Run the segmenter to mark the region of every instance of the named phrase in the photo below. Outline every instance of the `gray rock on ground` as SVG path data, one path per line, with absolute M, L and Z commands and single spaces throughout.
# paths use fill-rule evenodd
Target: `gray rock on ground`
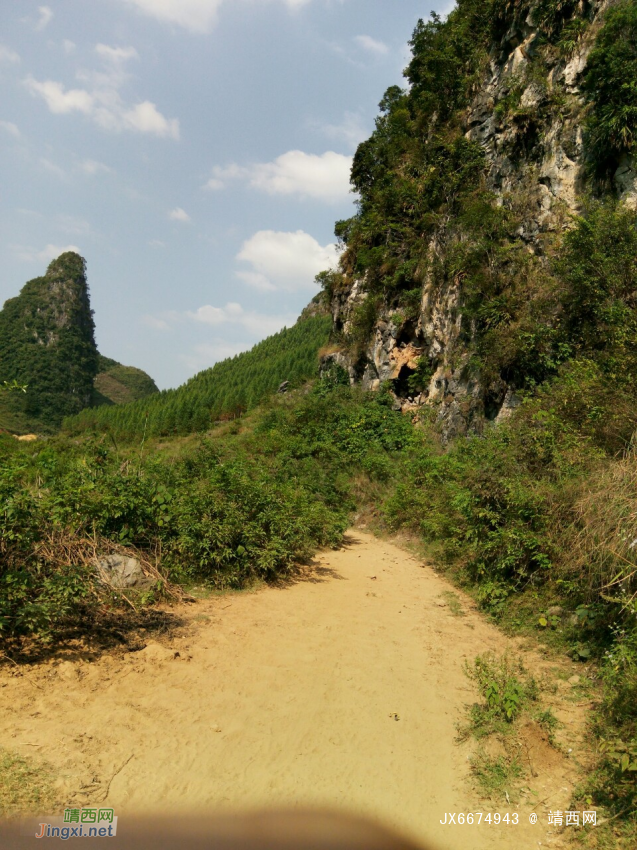
M 111 585 L 117 588 L 146 588 L 154 584 L 153 580 L 144 573 L 140 563 L 136 558 L 115 554 L 98 559 L 99 574 Z

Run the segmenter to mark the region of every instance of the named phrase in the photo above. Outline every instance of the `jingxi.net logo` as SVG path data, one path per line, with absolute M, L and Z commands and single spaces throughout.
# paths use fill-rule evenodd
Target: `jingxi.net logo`
M 64 812 L 64 818 L 57 817 L 48 819 L 44 822 L 39 822 L 39 830 L 34 836 L 39 839 L 46 838 L 59 838 L 63 840 L 78 837 L 105 838 L 116 836 L 118 818 L 114 814 L 114 810 L 110 808 L 67 808 Z

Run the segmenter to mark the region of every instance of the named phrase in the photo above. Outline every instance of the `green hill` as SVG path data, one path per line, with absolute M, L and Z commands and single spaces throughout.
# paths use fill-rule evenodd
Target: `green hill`
M 159 391 L 154 381 L 147 373 L 137 368 L 123 365 L 99 354 L 98 361 L 98 372 L 94 381 L 94 395 L 93 404 L 97 406 L 102 404 L 111 405 L 125 404 L 145 398 Z
M 45 275 L 28 282 L 17 297 L 8 300 L 0 312 L 0 382 L 14 382 L 27 387 L 26 393 L 0 393 L 0 428 L 19 433 L 31 432 L 50 433 L 58 429 L 63 418 L 90 406 L 122 404 L 146 397 L 158 391 L 154 381 L 143 371 L 104 357 L 97 351 L 94 335 L 95 328 L 84 259 L 74 252 L 66 252 L 50 264 Z
M 92 402 L 94 378 L 98 370 L 98 355 L 95 343 L 93 314 L 90 305 L 85 261 L 75 253 L 66 252 L 50 264 L 45 275 L 28 282 L 17 297 L 8 300 L 0 313 L 0 380 L 15 381 L 28 386 L 27 393 L 12 393 L 1 400 L 0 425 L 11 430 L 54 430 L 65 416 L 78 412 Z
M 292 328 L 286 328 L 256 345 L 249 351 L 225 360 L 198 374 L 177 389 L 165 391 L 120 407 L 103 407 L 88 409 L 65 421 L 64 428 L 74 434 L 89 430 L 109 430 L 121 438 L 134 438 L 143 434 L 152 435 L 183 434 L 205 429 L 215 420 L 234 417 L 254 407 L 286 381 L 295 386 L 316 374 L 319 349 L 327 343 L 331 327 L 331 318 L 323 312 L 307 311 Z M 112 370 L 104 374 L 100 386 L 111 376 L 122 374 Z

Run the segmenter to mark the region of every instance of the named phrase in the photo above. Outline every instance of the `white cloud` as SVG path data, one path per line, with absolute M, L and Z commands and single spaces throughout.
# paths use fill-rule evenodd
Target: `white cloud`
M 213 177 L 207 181 L 204 188 L 214 191 L 222 190 L 229 181 L 236 179 L 246 179 L 250 177 L 250 169 L 238 165 L 234 163 L 224 167 L 218 166 L 213 167 Z
M 194 32 L 208 32 L 216 19 L 218 9 L 224 0 L 123 0 L 126 2 L 137 7 L 141 12 L 162 21 L 179 25 Z
M 354 38 L 354 41 L 363 49 L 378 56 L 385 55 L 389 52 L 389 47 L 383 42 L 375 39 L 368 35 L 359 35 Z
M 213 177 L 208 180 L 204 187 L 205 188 L 212 191 L 217 191 L 221 190 L 225 187 L 225 183 L 221 178 Z
M 59 214 L 56 218 L 57 227 L 61 232 L 73 236 L 85 236 L 91 233 L 92 229 L 90 223 L 84 219 L 77 217 L 64 214 Z
M 68 252 L 74 252 L 80 254 L 80 249 L 75 245 L 69 245 L 62 247 L 51 244 L 47 244 L 46 247 L 37 254 L 37 259 L 44 261 L 52 261 L 62 254 Z
M 262 314 L 255 311 L 246 311 L 239 303 L 229 302 L 223 307 L 217 307 L 210 305 L 205 305 L 192 312 L 186 312 L 185 317 L 192 321 L 218 328 L 225 326 L 239 326 L 254 337 L 265 337 L 275 333 L 280 330 L 286 325 L 294 322 L 294 316 L 274 316 Z
M 19 128 L 13 123 L 8 121 L 0 120 L 0 128 L 15 138 L 20 138 L 21 134 Z
M 218 11 L 226 0 L 122 0 L 130 5 L 134 6 L 141 12 L 163 22 L 175 24 L 184 27 L 192 32 L 203 33 L 209 32 L 217 19 Z M 281 0 L 291 10 L 296 10 L 312 1 L 310 0 Z
M 194 326 L 199 325 L 207 336 L 212 328 L 213 338 L 195 346 L 191 354 L 181 355 L 181 359 L 194 371 L 208 367 L 219 361 L 235 355 L 250 348 L 255 341 L 275 333 L 284 327 L 293 325 L 297 317 L 293 314 L 283 315 L 270 315 L 244 309 L 242 305 L 236 302 L 228 302 L 223 308 L 208 304 L 200 307 L 196 310 L 183 312 L 167 311 L 155 315 L 149 314 L 142 316 L 141 323 L 159 332 L 171 332 L 177 326 L 188 324 L 187 333 L 192 336 Z M 246 337 L 245 342 L 237 340 L 242 336 Z M 222 338 L 228 334 L 232 341 Z
M 25 85 L 32 94 L 43 98 L 51 112 L 58 114 L 64 114 L 77 111 L 87 114 L 93 111 L 95 102 L 93 96 L 84 90 L 76 89 L 65 91 L 61 83 L 50 81 L 39 82 L 30 76 L 25 79 Z
M 120 64 L 134 58 L 139 60 L 139 55 L 135 48 L 131 47 L 122 48 L 109 46 L 98 42 L 95 48 L 96 53 L 104 59 L 114 64 Z
M 66 39 L 63 42 L 63 49 L 66 55 L 70 55 L 74 53 L 76 49 L 76 44 L 72 40 Z
M 179 207 L 178 207 L 169 212 L 168 216 L 170 220 L 182 222 L 187 222 L 191 221 L 191 218 L 186 211 Z
M 154 103 L 145 101 L 122 113 L 123 126 L 144 133 L 150 133 L 162 137 L 169 137 L 179 141 L 180 136 L 179 121 L 175 119 L 166 119 L 158 110 Z
M 91 159 L 86 159 L 81 162 L 78 167 L 82 172 L 90 176 L 100 173 L 108 173 L 112 171 L 109 167 L 102 163 Z
M 57 246 L 53 244 L 47 244 L 44 249 L 38 250 L 33 248 L 19 247 L 15 250 L 19 259 L 28 262 L 33 262 L 48 263 L 55 259 L 63 253 L 70 251 L 77 253 L 81 253 L 80 249 L 74 245 L 68 245 L 64 247 Z
M 267 276 L 262 273 L 254 271 L 237 271 L 235 274 L 237 278 L 243 281 L 253 288 L 265 292 L 271 292 L 276 291 L 277 287 L 273 285 Z
M 36 30 L 41 31 L 45 29 L 53 18 L 53 12 L 50 7 L 46 6 L 39 6 L 38 9 L 39 14 L 39 18 L 35 26 Z
M 166 247 L 166 243 L 161 240 L 157 239 L 153 239 L 148 242 L 149 246 L 157 248 L 164 248 Z
M 106 130 L 117 132 L 126 130 L 179 140 L 180 133 L 178 119 L 167 119 L 151 101 L 144 101 L 131 107 L 125 104 L 119 92 L 127 77 L 122 68 L 123 63 L 138 55 L 134 48 L 115 48 L 97 44 L 96 50 L 108 67 L 105 72 L 82 72 L 77 76 L 91 85 L 91 89 L 66 89 L 61 83 L 50 80 L 39 82 L 29 75 L 24 82 L 30 92 L 44 100 L 50 111 L 56 114 L 79 112 L 88 116 L 99 126 Z
M 291 232 L 259 231 L 244 243 L 237 257 L 240 262 L 248 263 L 252 268 L 248 271 L 240 271 L 236 274 L 247 283 L 263 290 L 278 290 L 295 291 L 315 288 L 314 278 L 320 272 L 336 265 L 338 258 L 337 246 L 333 244 L 322 246 L 310 235 L 301 230 Z
M 192 354 L 186 355 L 180 355 L 180 359 L 195 373 L 212 366 L 218 362 L 235 356 L 251 348 L 253 343 L 230 343 L 222 340 L 218 340 L 212 343 L 205 343 L 195 346 Z
M 251 186 L 271 194 L 298 195 L 315 198 L 325 201 L 334 201 L 346 199 L 350 191 L 350 175 L 352 158 L 330 151 L 320 156 L 294 150 L 280 156 L 274 162 L 255 166 L 250 181 Z
M 0 63 L 11 64 L 16 64 L 20 62 L 20 58 L 19 54 L 10 48 L 4 45 L 0 45 Z
M 331 202 L 346 200 L 350 193 L 350 173 L 353 158 L 329 151 L 321 155 L 308 154 L 294 149 L 280 156 L 272 162 L 256 164 L 246 167 L 235 164 L 225 167 L 214 167 L 212 177 L 204 187 L 211 190 L 221 190 L 231 179 L 243 179 L 253 188 L 275 195 L 296 195 Z

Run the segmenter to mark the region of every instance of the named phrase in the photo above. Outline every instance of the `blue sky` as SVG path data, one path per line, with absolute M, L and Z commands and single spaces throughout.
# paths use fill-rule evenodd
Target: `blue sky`
M 0 38 L 0 153 L 4 170 L 0 187 L 0 303 L 18 293 L 24 282 L 43 273 L 50 260 L 66 248 L 77 249 L 86 259 L 99 348 L 103 354 L 147 370 L 162 388 L 177 386 L 196 372 L 244 349 L 293 321 L 315 292 L 314 275 L 335 261 L 334 222 L 355 212 L 347 178 L 354 148 L 371 132 L 379 101 L 388 85 L 400 84 L 408 56 L 407 42 L 419 17 L 427 18 L 432 7 L 444 12 L 450 5 L 402 0 L 51 0 L 46 5 L 21 1 L 2 4 Z

